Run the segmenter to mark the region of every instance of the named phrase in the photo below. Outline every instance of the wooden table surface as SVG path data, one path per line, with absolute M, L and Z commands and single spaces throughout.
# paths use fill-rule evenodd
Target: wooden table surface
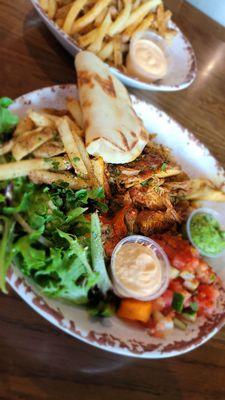
M 140 400 L 155 399 L 172 400 L 225 400 L 225 329 L 202 347 L 186 355 L 173 359 L 155 361 L 126 358 L 115 355 L 90 347 L 58 331 L 33 311 L 14 294 L 8 296 L 0 295 L 0 400 L 35 400 L 106 399 Z M 167 112 L 192 131 L 205 143 L 225 167 L 225 136 L 225 29 L 182 1 L 171 0 L 166 2 L 174 11 L 174 18 L 192 43 L 196 53 L 199 73 L 196 80 L 192 86 L 184 91 L 173 93 L 152 93 L 134 91 L 138 96 L 147 99 Z M 54 84 L 74 82 L 73 60 L 47 30 L 28 0 L 0 0 L 0 40 L 1 46 L 0 61 L 0 95 L 6 95 L 14 98 L 29 91 Z

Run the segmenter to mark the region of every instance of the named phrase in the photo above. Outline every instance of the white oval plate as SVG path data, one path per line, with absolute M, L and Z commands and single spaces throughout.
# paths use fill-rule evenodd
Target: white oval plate
M 103 320 L 95 320 L 90 318 L 86 310 L 77 306 L 67 305 L 60 302 L 43 297 L 29 280 L 24 278 L 17 269 L 11 268 L 8 275 L 8 282 L 24 301 L 51 323 L 60 329 L 85 342 L 105 350 L 124 355 L 147 358 L 164 358 L 178 355 L 192 350 L 205 342 L 220 330 L 225 321 L 225 291 L 221 294 L 221 299 L 218 309 L 211 319 L 205 320 L 200 318 L 197 324 L 191 324 L 186 332 L 177 330 L 165 340 L 156 339 L 150 336 L 147 330 L 135 324 L 122 321 L 116 317 Z M 166 114 L 151 105 L 139 100 L 132 95 L 132 102 L 137 113 L 143 121 L 149 132 L 158 132 L 157 140 L 172 149 L 174 155 L 185 171 L 193 177 L 206 176 L 220 186 L 225 185 L 224 171 L 210 154 L 208 150 L 188 131 L 180 126 Z M 67 96 L 77 97 L 77 90 L 75 85 L 60 85 L 35 91 L 18 98 L 10 108 L 21 117 L 31 108 L 49 108 L 66 109 L 65 100 Z M 222 278 L 225 284 L 225 268 L 221 269 L 225 263 L 225 255 L 211 263 Z M 220 211 L 225 212 L 225 203 L 216 206 Z
M 170 48 L 170 57 L 172 61 L 168 72 L 165 78 L 154 83 L 147 83 L 138 79 L 139 78 L 132 77 L 121 72 L 117 69 L 113 67 L 110 67 L 112 73 L 120 79 L 125 85 L 139 89 L 154 91 L 178 91 L 187 88 L 195 79 L 197 71 L 196 60 L 193 48 L 187 39 L 182 33 L 175 23 L 171 22 L 171 28 L 176 29 L 177 33 L 172 42 Z M 30 0 L 48 28 L 65 49 L 73 56 L 82 50 L 71 38 L 51 20 L 39 4 L 39 0 Z

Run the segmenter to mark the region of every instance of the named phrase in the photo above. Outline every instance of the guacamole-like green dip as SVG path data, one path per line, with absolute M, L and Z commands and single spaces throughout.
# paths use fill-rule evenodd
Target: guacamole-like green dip
M 205 213 L 198 213 L 193 216 L 190 222 L 190 232 L 192 240 L 196 245 L 199 249 L 201 251 L 209 255 L 217 255 L 225 249 L 225 231 L 221 230 L 219 223 L 215 217 L 209 214 Z

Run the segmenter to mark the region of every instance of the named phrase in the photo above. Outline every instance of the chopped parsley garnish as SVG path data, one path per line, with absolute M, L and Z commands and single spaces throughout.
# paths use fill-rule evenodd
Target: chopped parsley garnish
M 164 162 L 161 167 L 161 171 L 164 171 L 162 172 L 166 171 L 168 164 L 167 162 Z

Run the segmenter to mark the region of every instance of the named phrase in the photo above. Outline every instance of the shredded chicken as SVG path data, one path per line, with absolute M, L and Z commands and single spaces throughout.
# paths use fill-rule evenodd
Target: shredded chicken
M 128 164 L 116 165 L 107 165 L 107 171 L 112 194 L 110 208 L 117 210 L 122 207 L 129 206 L 125 214 L 125 222 L 128 229 L 128 233 L 140 233 L 145 235 L 149 235 L 156 232 L 158 233 L 175 227 L 179 224 L 186 220 L 191 207 L 192 201 L 201 200 L 206 200 L 225 201 L 225 194 L 215 187 L 209 180 L 203 179 L 190 179 L 187 175 L 176 162 L 167 148 L 154 142 L 150 139 L 142 154 L 134 161 Z

